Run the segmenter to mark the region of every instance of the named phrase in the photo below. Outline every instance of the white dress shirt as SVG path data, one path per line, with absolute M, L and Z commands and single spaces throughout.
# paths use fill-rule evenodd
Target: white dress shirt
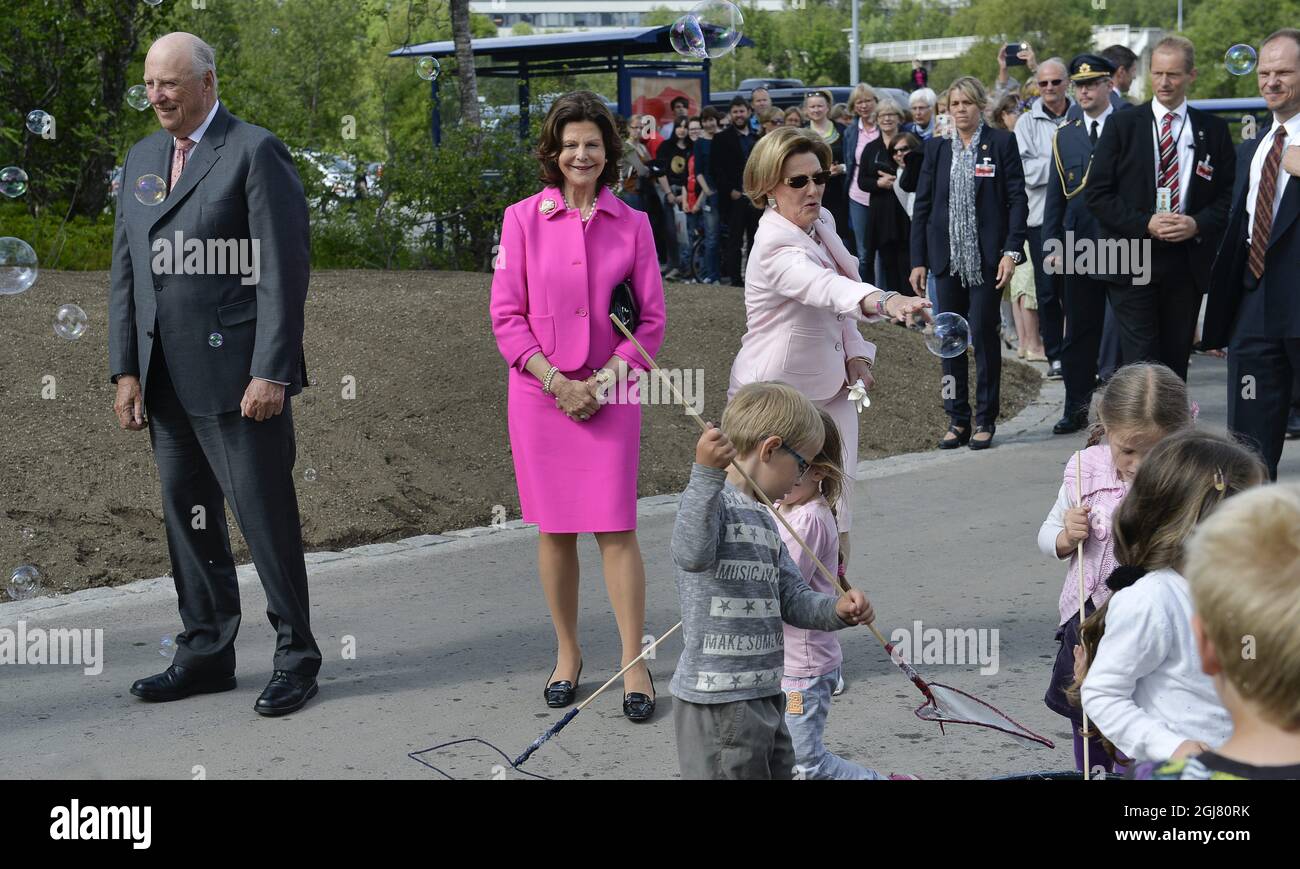
M 1104 633 L 1081 689 L 1083 708 L 1090 720 L 1125 755 L 1136 760 L 1166 760 L 1184 740 L 1200 740 L 1215 749 L 1232 735 L 1232 720 L 1216 693 L 1211 678 L 1203 673 L 1190 622 L 1194 609 L 1187 580 L 1171 568 L 1149 572 L 1132 585 L 1115 593 L 1109 600 Z
M 1175 144 L 1179 165 L 1179 212 L 1186 213 L 1189 187 L 1195 159 L 1194 131 L 1187 112 L 1188 106 L 1186 99 L 1176 108 L 1167 108 L 1154 99 L 1150 103 L 1155 120 L 1155 128 L 1153 132 L 1154 172 L 1157 188 L 1159 187 L 1160 165 L 1160 137 L 1165 115 L 1171 111 L 1177 116 L 1171 123 L 1171 135 L 1178 136 L 1178 140 Z
M 1254 223 L 1255 209 L 1264 161 L 1273 146 L 1277 131 L 1283 125 L 1287 133 L 1283 149 L 1300 144 L 1300 112 L 1296 112 L 1285 124 L 1278 123 L 1275 114 L 1275 122 L 1263 138 L 1256 149 L 1250 165 L 1249 184 L 1246 197 L 1247 235 L 1247 245 L 1250 244 Z M 1275 221 L 1290 175 L 1279 166 L 1272 208 L 1272 216 Z
M 1093 118 L 1084 113 L 1082 118 L 1084 127 L 1085 134 L 1091 135 L 1092 125 L 1097 123 L 1097 139 L 1099 140 L 1103 131 L 1107 121 L 1114 111 L 1113 106 L 1108 103 L 1100 116 Z

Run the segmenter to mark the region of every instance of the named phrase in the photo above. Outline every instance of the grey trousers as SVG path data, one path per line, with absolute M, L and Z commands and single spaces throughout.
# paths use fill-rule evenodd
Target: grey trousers
M 674 697 L 673 713 L 681 776 L 688 780 L 791 780 L 794 774 L 795 756 L 790 735 L 784 720 L 785 696 L 779 693 L 769 697 L 718 704 L 697 704 Z

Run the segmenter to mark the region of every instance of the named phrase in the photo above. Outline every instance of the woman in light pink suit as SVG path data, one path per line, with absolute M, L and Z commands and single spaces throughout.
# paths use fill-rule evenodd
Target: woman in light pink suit
M 859 280 L 858 262 L 838 236 L 832 214 L 820 205 L 832 158 L 830 147 L 806 130 L 784 127 L 765 136 L 755 147 L 744 169 L 745 193 L 757 207 L 764 209 L 746 267 L 747 330 L 731 371 L 729 395 L 750 382 L 776 380 L 792 385 L 836 420 L 843 445 L 844 487 L 836 508 L 843 554 L 848 558 L 848 535 L 852 522 L 851 500 L 857 463 L 858 425 L 856 405 L 848 399 L 851 386 L 859 379 L 870 389 L 876 348 L 858 332 L 857 322 L 902 317 L 930 305 L 927 301 L 886 292 Z
M 618 200 L 608 188 L 617 181 L 621 146 L 610 111 L 594 93 L 574 92 L 555 101 L 543 126 L 538 152 L 544 189 L 506 209 L 489 306 L 498 347 L 509 366 L 508 425 L 523 519 L 539 525 L 538 567 L 557 637 L 557 664 L 543 692 L 550 707 L 572 704 L 583 664 L 577 631 L 578 579 L 577 534 L 594 532 L 601 551 L 606 582 L 622 641 L 622 665 L 640 655 L 644 624 L 645 572 L 635 532 L 641 413 L 635 388 L 628 390 L 629 371 L 647 367 L 639 353 L 609 320 L 612 294 L 621 281 L 629 283 L 638 314 L 634 335 L 650 354 L 656 354 L 664 337 L 665 309 L 657 256 L 647 216 Z M 653 685 L 644 662 L 625 674 L 624 713 L 632 720 L 647 720 L 654 711 Z

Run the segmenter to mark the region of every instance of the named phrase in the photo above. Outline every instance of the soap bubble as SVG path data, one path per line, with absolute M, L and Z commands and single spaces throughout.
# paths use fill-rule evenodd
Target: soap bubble
M 143 0 L 146 4 L 152 7 L 156 7 L 160 5 L 164 0 Z
M 38 135 L 42 135 L 50 126 L 53 122 L 53 117 L 42 110 L 36 109 L 28 113 L 26 117 L 26 125 L 29 131 Z
M 304 472 L 304 479 L 308 482 L 315 482 L 317 479 L 317 471 L 313 468 L 307 468 Z
M 30 541 L 35 538 L 36 533 L 33 528 L 28 527 L 21 530 L 21 535 L 24 540 Z
M 1245 44 L 1237 44 L 1228 49 L 1225 55 L 1224 64 L 1227 71 L 1231 74 L 1238 76 L 1249 74 L 1255 69 L 1258 55 L 1252 46 Z
M 54 324 L 54 332 L 61 338 L 71 341 L 80 338 L 86 331 L 88 320 L 86 313 L 79 306 L 72 304 L 64 304 L 57 309 Z
M 697 21 L 704 40 L 703 56 L 716 59 L 732 52 L 742 37 L 744 22 L 743 16 L 736 4 L 727 0 L 705 0 L 694 7 L 689 14 Z
M 159 176 L 154 174 L 147 174 L 138 178 L 134 184 L 133 191 L 136 199 L 142 204 L 149 206 L 156 206 L 163 202 L 167 194 L 166 182 Z
M 160 642 L 160 655 L 165 658 L 171 659 L 175 656 L 176 646 L 173 637 L 169 636 L 163 636 Z
M 11 166 L 0 169 L 0 193 L 9 198 L 16 198 L 26 193 L 29 178 L 26 172 L 19 167 Z
M 418 76 L 427 81 L 432 81 L 437 79 L 441 72 L 441 66 L 437 58 L 430 56 L 418 58 L 416 65 Z
M 126 100 L 129 106 L 137 110 L 142 111 L 148 108 L 150 104 L 146 86 L 142 84 L 135 84 L 126 91 Z
M 24 600 L 35 596 L 40 586 L 41 577 L 37 568 L 31 565 L 22 565 L 12 570 L 7 583 L 6 590 L 9 597 L 13 600 Z
M 278 37 L 281 33 L 281 28 L 272 26 L 270 30 L 271 35 L 274 37 Z
M 213 332 L 208 337 L 208 342 L 211 348 L 220 348 L 224 342 L 223 336 L 218 332 Z
M 30 245 L 21 239 L 10 237 L 0 237 L 0 295 L 14 295 L 24 292 L 34 284 L 38 275 L 37 260 L 35 252 Z
M 687 14 L 678 19 L 672 26 L 669 33 L 670 44 L 676 53 L 686 57 L 704 59 L 707 55 L 705 49 L 705 37 L 698 20 L 692 15 Z
M 924 336 L 927 348 L 933 354 L 942 358 L 949 359 L 959 356 L 965 352 L 970 343 L 970 332 L 968 323 L 965 318 L 953 312 L 944 312 L 934 317 L 933 332 Z

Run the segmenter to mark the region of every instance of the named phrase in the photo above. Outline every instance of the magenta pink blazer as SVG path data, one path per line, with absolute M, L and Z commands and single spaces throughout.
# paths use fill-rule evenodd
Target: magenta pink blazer
M 585 230 L 577 210 L 566 209 L 559 189 L 551 187 L 506 208 L 491 292 L 490 315 L 500 352 L 509 365 L 522 372 L 529 357 L 540 350 L 562 373 L 601 366 L 615 353 L 636 368 L 648 368 L 637 349 L 616 330 L 608 314 L 615 285 L 628 280 L 637 303 L 640 322 L 633 334 L 653 357 L 662 345 L 666 320 L 662 282 L 651 228 L 646 214 L 629 207 L 602 186 L 596 199 L 596 210 Z

